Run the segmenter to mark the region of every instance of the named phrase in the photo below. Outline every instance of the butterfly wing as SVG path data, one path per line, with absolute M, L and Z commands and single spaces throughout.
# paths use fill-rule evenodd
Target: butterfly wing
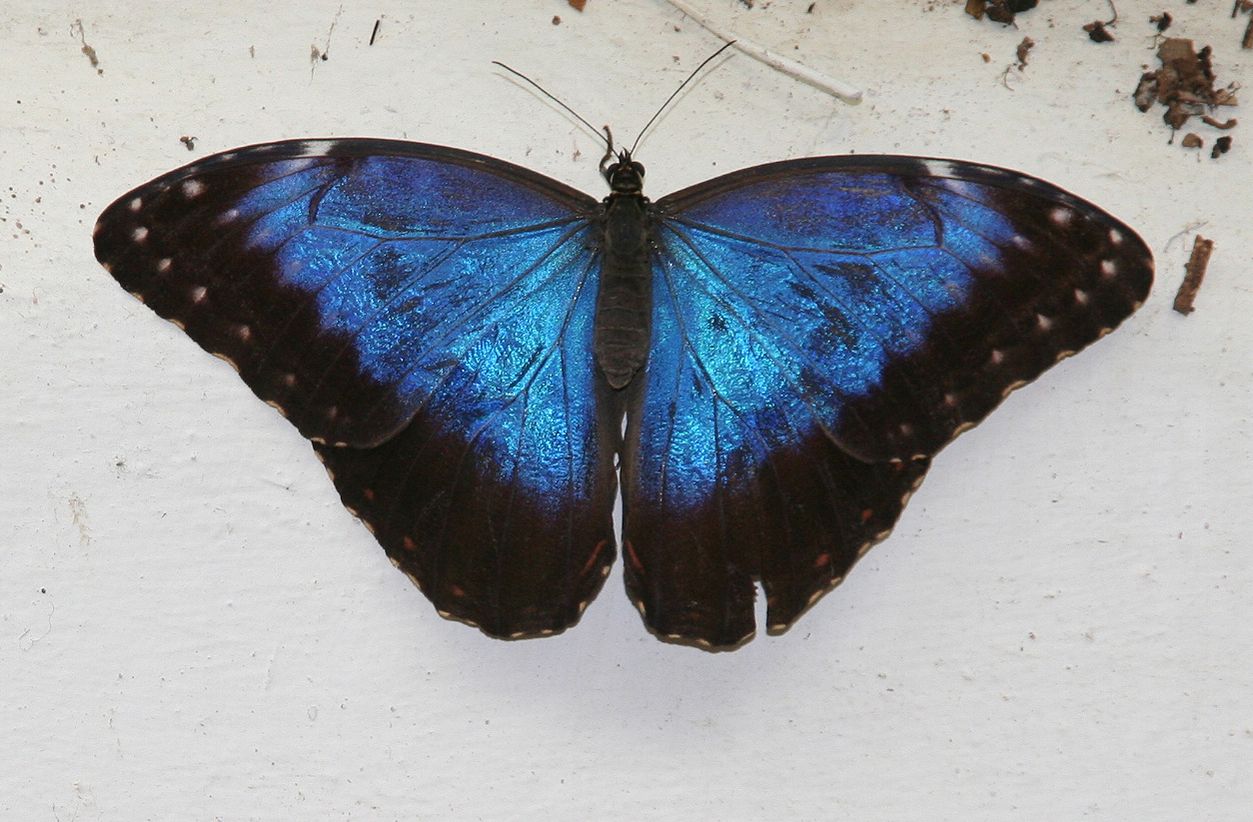
M 983 419 L 1007 393 L 1114 328 L 1144 300 L 1152 281 L 1152 256 L 1135 232 L 1099 209 L 1045 182 L 1008 171 L 971 164 L 896 157 L 849 157 L 784 162 L 731 174 L 664 198 L 656 204 L 653 348 L 644 384 L 629 410 L 624 464 L 624 548 L 628 589 L 652 629 L 665 637 L 716 646 L 735 645 L 753 634 L 754 579 L 765 588 L 770 630 L 783 630 L 820 594 L 840 581 L 869 545 L 886 535 L 936 452 L 954 436 Z
M 390 140 L 277 142 L 212 157 L 159 178 L 121 198 L 104 212 L 96 228 L 96 256 L 122 285 L 208 350 L 232 363 L 257 395 L 286 414 L 324 459 L 346 504 L 370 526 L 395 563 L 415 580 L 441 612 L 500 636 L 547 634 L 572 624 L 599 587 L 616 551 L 610 518 L 615 489 L 612 459 L 619 438 L 590 357 L 598 262 L 594 199 L 514 165 L 453 149 Z

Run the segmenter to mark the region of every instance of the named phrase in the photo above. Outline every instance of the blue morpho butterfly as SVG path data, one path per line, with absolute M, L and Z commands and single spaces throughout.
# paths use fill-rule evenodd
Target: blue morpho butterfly
M 1009 392 L 1109 332 L 1141 305 L 1151 287 L 1153 257 L 1134 231 L 1097 207 L 1039 179 L 985 165 L 903 156 L 832 156 L 777 162 L 730 173 L 651 202 L 641 192 L 644 169 L 625 149 L 601 162 L 611 193 L 601 201 L 515 164 L 452 148 L 387 139 L 281 141 L 221 153 L 166 174 L 123 196 L 104 211 L 95 229 L 96 257 L 124 287 L 234 367 L 257 395 L 283 412 L 314 445 L 345 502 L 444 615 L 508 638 L 553 634 L 575 623 L 609 572 L 617 543 L 612 522 L 620 459 L 626 588 L 651 630 L 663 639 L 715 648 L 735 647 L 754 634 L 755 580 L 765 589 L 769 631 L 783 631 L 889 532 L 939 448 L 983 419 Z

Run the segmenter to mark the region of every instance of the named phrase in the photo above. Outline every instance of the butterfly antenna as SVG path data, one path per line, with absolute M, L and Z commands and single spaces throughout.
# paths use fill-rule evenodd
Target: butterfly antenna
M 603 140 L 606 139 L 595 126 L 591 124 L 570 107 L 535 81 L 526 75 L 499 61 L 492 60 L 492 64 L 504 69 L 529 84 L 550 100 L 558 105 Z M 608 150 L 612 153 L 613 149 L 611 139 L 607 143 Z
M 640 131 L 632 145 L 629 153 L 633 153 L 641 138 L 669 105 L 688 84 L 711 62 L 734 44 L 734 39 L 725 44 L 701 62 L 671 94 Z

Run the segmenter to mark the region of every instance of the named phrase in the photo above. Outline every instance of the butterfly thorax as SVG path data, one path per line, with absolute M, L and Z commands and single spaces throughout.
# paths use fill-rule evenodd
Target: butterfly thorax
M 611 194 L 604 199 L 601 227 L 603 232 L 601 277 L 597 300 L 594 339 L 596 361 L 611 386 L 616 389 L 625 387 L 646 362 L 651 336 L 652 290 L 649 245 L 650 203 L 642 194 L 643 166 L 631 160 L 629 153 L 623 152 L 618 161 L 605 170 L 605 176 L 611 187 Z

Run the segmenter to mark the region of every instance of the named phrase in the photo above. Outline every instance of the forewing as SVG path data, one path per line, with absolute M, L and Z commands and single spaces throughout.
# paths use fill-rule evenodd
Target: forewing
M 1099 209 L 1047 183 L 1003 170 L 969 164 L 887 157 L 841 157 L 782 163 L 732 174 L 666 198 L 657 203 L 653 349 L 644 386 L 629 414 L 624 478 L 626 582 L 651 627 L 662 635 L 718 646 L 733 645 L 752 635 L 753 579 L 760 579 L 766 592 L 770 629 L 785 629 L 814 598 L 843 578 L 854 561 L 891 527 L 934 453 L 955 435 L 977 423 L 1010 391 L 1114 328 L 1144 300 L 1152 281 L 1152 255 L 1132 230 Z
M 617 440 L 589 355 L 598 266 L 594 199 L 497 159 L 439 147 L 388 140 L 278 142 L 217 155 L 161 177 L 119 199 L 104 212 L 96 228 L 96 256 L 121 284 L 211 352 L 231 362 L 258 396 L 281 410 L 317 447 L 346 503 L 372 528 L 394 561 L 413 577 L 444 614 L 472 622 L 497 635 L 525 635 L 555 631 L 573 622 L 598 587 L 615 553 L 610 518 L 614 488 L 612 456 Z

